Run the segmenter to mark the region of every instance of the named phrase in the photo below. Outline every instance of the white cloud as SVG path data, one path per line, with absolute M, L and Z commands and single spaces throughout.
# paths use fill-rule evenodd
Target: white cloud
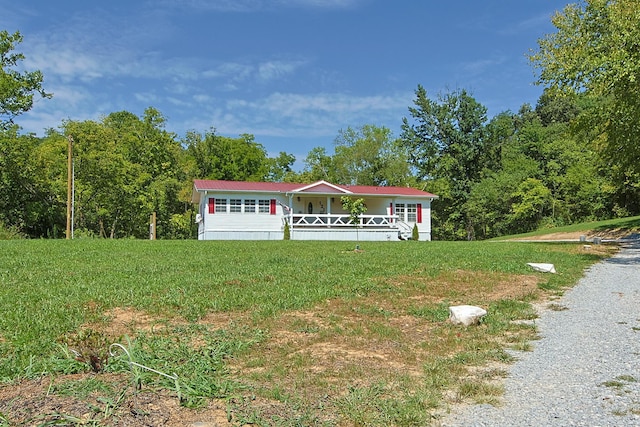
M 202 129 L 211 126 L 216 127 L 221 133 L 233 135 L 243 133 L 251 133 L 255 135 L 289 137 L 334 137 L 338 130 L 347 126 L 357 126 L 370 123 L 381 126 L 392 126 L 400 122 L 402 116 L 411 102 L 414 93 L 372 96 L 353 96 L 337 93 L 306 94 L 274 93 L 269 96 L 253 101 L 242 99 L 235 99 L 227 101 L 222 109 L 218 106 L 206 110 L 206 104 L 202 106 L 206 113 L 199 118 L 193 118 L 189 127 Z
M 55 85 L 53 86 L 45 86 L 46 91 L 52 93 L 54 98 L 58 103 L 72 106 L 76 106 L 90 99 L 92 95 L 86 88 L 80 86 L 64 85 Z M 38 103 L 46 104 L 51 101 L 44 99 L 38 101 Z
M 158 102 L 159 98 L 158 97 L 155 93 L 149 92 L 140 92 L 134 94 L 135 99 L 143 103 L 150 105 L 152 105 Z
M 182 107 L 189 107 L 192 105 L 191 104 L 181 99 L 179 99 L 174 97 L 170 97 L 166 100 L 175 106 Z
M 200 104 L 210 103 L 213 102 L 214 98 L 208 95 L 200 94 L 198 94 L 193 96 L 193 101 Z
M 293 73 L 300 67 L 304 65 L 305 61 L 268 61 L 258 65 L 257 75 L 260 81 L 268 81 L 278 79 Z
M 491 58 L 486 58 L 462 63 L 462 67 L 467 73 L 474 74 L 479 74 L 487 72 L 490 69 L 501 65 L 505 63 L 507 58 L 501 55 L 498 55 Z
M 262 83 L 280 79 L 295 73 L 298 69 L 307 64 L 307 61 L 299 60 L 268 60 L 263 62 L 249 63 L 243 63 L 232 61 L 222 63 L 201 73 L 201 76 L 208 79 L 215 79 L 226 80 L 225 84 L 231 89 L 237 89 L 236 83 L 245 82 L 251 80 L 262 82 Z
M 171 37 L 173 25 L 159 14 L 152 11 L 146 13 L 145 19 L 141 19 L 140 12 L 122 15 L 117 15 L 113 12 L 108 12 L 98 6 L 94 8 L 86 8 L 68 16 L 64 21 L 52 21 L 47 28 L 34 28 L 24 40 L 23 49 L 25 56 L 25 67 L 41 70 L 47 76 L 54 76 L 65 81 L 76 79 L 88 81 L 104 77 L 134 76 L 141 77 L 159 77 L 174 74 L 189 77 L 189 69 L 183 66 L 181 61 L 163 60 L 154 47 L 162 45 L 163 40 Z
M 202 73 L 202 76 L 206 78 L 216 79 L 223 78 L 229 78 L 238 81 L 246 79 L 254 72 L 255 68 L 254 66 L 247 64 L 243 64 L 236 62 L 230 61 L 217 65 L 216 67 L 207 70 Z
M 53 49 L 45 43 L 39 43 L 29 46 L 29 50 L 26 54 L 25 65 L 28 69 L 37 69 L 43 72 L 46 77 L 52 77 L 64 81 L 68 81 L 78 78 L 84 81 L 102 77 L 105 68 L 100 66 L 100 62 L 99 58 L 93 55 L 71 50 L 66 47 L 62 47 L 57 49 Z

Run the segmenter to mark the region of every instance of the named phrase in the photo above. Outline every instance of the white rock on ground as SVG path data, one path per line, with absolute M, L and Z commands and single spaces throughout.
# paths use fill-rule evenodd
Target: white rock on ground
M 541 272 L 557 273 L 555 269 L 554 264 L 544 263 L 528 263 L 526 264 L 530 266 L 535 270 Z
M 481 308 L 476 306 L 466 305 L 462 305 L 458 306 L 449 306 L 449 320 L 454 324 L 461 324 L 465 326 L 468 326 L 479 323 L 482 318 L 487 314 L 487 311 Z

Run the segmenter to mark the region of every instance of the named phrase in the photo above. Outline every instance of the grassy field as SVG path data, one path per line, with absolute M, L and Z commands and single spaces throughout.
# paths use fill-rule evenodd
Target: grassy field
M 631 217 L 592 222 L 580 223 L 562 227 L 548 228 L 542 228 L 532 232 L 509 236 L 508 239 L 525 239 L 528 237 L 534 237 L 543 236 L 551 234 L 574 234 L 579 233 L 588 236 L 610 235 L 614 236 L 621 234 L 635 233 L 640 232 L 640 216 Z M 499 237 L 492 240 L 504 240 L 506 237 Z
M 531 304 L 551 299 L 576 282 L 586 268 L 613 250 L 603 245 L 588 251 L 576 244 L 476 242 L 407 242 L 361 243 L 361 252 L 348 242 L 231 242 L 100 240 L 49 241 L 45 240 L 0 241 L 0 425 L 127 425 L 133 416 L 152 424 L 165 411 L 163 425 L 178 425 L 223 411 L 219 424 L 296 425 L 428 425 L 450 406 L 463 401 L 496 402 L 502 393 L 500 382 L 512 357 L 505 349 L 528 350 L 537 333 L 530 320 L 536 316 Z M 489 312 L 480 326 L 464 328 L 447 323 L 449 304 L 478 304 Z M 526 262 L 553 262 L 559 274 L 533 273 Z M 109 346 L 120 342 L 136 364 L 131 365 L 124 352 Z

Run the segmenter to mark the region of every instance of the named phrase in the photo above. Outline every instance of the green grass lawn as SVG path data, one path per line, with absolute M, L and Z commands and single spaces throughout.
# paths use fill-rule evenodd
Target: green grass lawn
M 130 373 L 130 368 L 121 357 L 109 357 L 108 348 L 113 341 L 127 346 L 136 362 L 178 376 L 178 381 L 135 369 L 136 382 L 170 390 L 184 407 L 201 407 L 211 399 L 227 399 L 234 422 L 270 425 L 295 425 L 291 419 L 305 425 L 422 425 L 430 412 L 443 407 L 443 389 L 458 388 L 460 396 L 492 394 L 483 381 L 452 380 L 468 377 L 465 366 L 508 360 L 503 347 L 526 348 L 532 330 L 511 324 L 510 320 L 532 317 L 529 302 L 557 292 L 577 281 L 586 267 L 606 255 L 570 244 L 475 242 L 360 242 L 361 252 L 353 251 L 354 242 L 228 242 L 104 240 L 0 240 L 0 384 L 8 388 L 22 380 L 90 372 Z M 337 360 L 322 359 L 308 348 L 343 347 L 361 342 L 360 350 L 373 343 L 414 370 L 407 376 L 371 371 L 365 362 L 342 367 L 339 379 L 335 372 L 312 375 L 314 364 L 327 366 Z M 455 303 L 483 304 L 491 311 L 482 327 L 459 330 L 446 323 L 448 305 Z M 139 314 L 146 322 L 143 329 L 139 319 L 117 330 L 110 327 L 117 309 Z M 537 292 L 508 293 L 509 283 L 535 278 Z M 526 262 L 554 263 L 559 274 L 549 275 L 532 272 Z M 11 410 L 0 408 L 0 425 L 13 419 Z M 409 345 L 407 324 L 417 325 L 422 335 L 413 334 Z M 297 334 L 295 340 L 279 338 L 277 330 Z M 491 286 L 502 282 L 501 295 Z M 307 350 L 295 349 L 302 341 L 308 345 Z M 441 351 L 450 342 L 453 353 Z M 211 319 L 228 319 L 224 324 Z
M 623 218 L 600 221 L 580 223 L 567 226 L 550 228 L 542 228 L 532 232 L 509 236 L 505 236 L 493 239 L 491 240 L 500 240 L 517 238 L 520 239 L 528 237 L 542 236 L 552 233 L 573 233 L 580 232 L 586 235 L 591 234 L 596 235 L 600 233 L 605 233 L 615 231 L 630 232 L 640 232 L 640 216 Z

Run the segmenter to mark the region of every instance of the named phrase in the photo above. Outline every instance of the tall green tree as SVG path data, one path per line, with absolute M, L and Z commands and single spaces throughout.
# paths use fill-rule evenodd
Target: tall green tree
M 429 180 L 429 190 L 440 196 L 432 211 L 434 215 L 434 234 L 444 239 L 472 239 L 474 230 L 473 221 L 469 212 L 465 212 L 465 206 L 473 186 L 480 179 L 493 150 L 487 144 L 485 124 L 487 108 L 479 103 L 465 90 L 459 90 L 442 95 L 435 99 L 430 99 L 423 87 L 419 85 L 415 93 L 414 107 L 409 107 L 412 122 L 403 117 L 401 138 L 408 151 L 411 164 L 417 171 L 419 178 Z
M 182 149 L 176 135 L 165 130 L 166 119 L 156 108 L 148 107 L 140 118 L 126 111 L 109 114 L 103 121 L 104 126 L 114 131 L 117 144 L 122 147 L 126 161 L 131 163 L 138 171 L 134 184 L 137 207 L 132 206 L 135 210 L 129 213 L 129 218 L 138 217 L 137 222 L 144 225 L 152 212 L 156 212 L 158 237 L 170 229 L 170 235 L 189 234 L 188 228 L 179 232 L 174 228 L 183 223 L 172 217 L 177 214 L 189 213 L 190 207 L 185 209 L 185 195 L 191 191 L 191 184 L 186 182 L 186 174 L 182 166 Z M 146 234 L 146 229 L 135 231 L 135 235 Z
M 410 160 L 421 178 L 456 177 L 461 187 L 468 187 L 469 183 L 478 178 L 483 168 L 482 160 L 485 155 L 484 137 L 487 108 L 479 103 L 465 90 L 458 90 L 439 96 L 435 101 L 428 97 L 425 89 L 420 84 L 415 93 L 414 107 L 408 107 L 413 120 L 411 124 L 407 118 L 403 118 L 401 137 L 409 149 Z
M 0 222 L 21 232 L 30 237 L 57 237 L 59 231 L 64 229 L 65 218 L 66 182 L 57 179 L 55 172 L 59 167 L 66 169 L 66 143 L 61 140 L 49 142 L 31 135 L 20 135 L 15 125 L 5 130 L 0 130 Z
M 401 140 L 394 138 L 389 128 L 368 124 L 356 128 L 350 127 L 339 130 L 334 142 L 334 149 L 331 155 L 325 147 L 314 147 L 308 154 L 304 162 L 304 170 L 297 176 L 301 182 L 311 182 L 321 180 L 342 184 L 353 185 L 394 186 L 407 186 L 416 184 L 408 159 L 408 155 L 406 147 Z
M 3 29 L 0 33 L 0 128 L 8 129 L 15 117 L 31 109 L 34 101 L 34 96 L 38 94 L 45 98 L 51 98 L 51 94 L 45 92 L 42 86 L 43 76 L 40 71 L 19 71 L 21 62 L 25 59 L 23 54 L 14 51 L 17 45 L 22 42 L 23 36 L 18 32 L 11 34 Z
M 543 217 L 545 209 L 547 208 L 551 200 L 551 192 L 540 180 L 533 178 L 528 178 L 521 183 L 512 195 L 513 201 L 509 220 L 513 223 L 511 230 L 518 232 L 525 232 L 535 230 L 538 226 Z
M 136 181 L 142 172 L 141 168 L 127 160 L 126 146 L 118 143 L 117 134 L 111 129 L 98 122 L 92 121 L 77 122 L 69 121 L 64 124 L 65 135 L 73 137 L 74 142 L 75 184 L 75 213 L 76 229 L 85 230 L 101 237 L 124 237 L 131 229 L 130 215 L 134 212 L 134 199 L 137 192 Z
M 182 160 L 183 151 L 175 135 L 164 130 L 165 118 L 156 110 L 148 107 L 141 118 L 127 111 L 111 113 L 100 121 L 68 122 L 64 124 L 65 135 L 73 136 L 76 191 L 76 227 L 99 236 L 111 238 L 124 237 L 147 238 L 150 214 L 156 212 L 158 237 L 169 236 L 174 237 L 191 235 L 192 230 L 188 221 L 176 217 L 190 214 L 191 207 L 185 198 L 185 188 L 190 187 Z
M 314 147 L 307 155 L 304 161 L 304 167 L 300 177 L 302 182 L 313 182 L 321 180 L 324 180 L 328 182 L 337 182 L 339 181 L 333 156 L 327 153 L 326 147 Z
M 254 135 L 244 134 L 237 138 L 233 138 L 217 135 L 215 129 L 211 129 L 203 134 L 196 132 L 188 132 L 183 141 L 185 147 L 190 176 L 196 179 L 209 179 L 239 181 L 250 181 L 283 180 L 292 172 L 292 166 L 295 161 L 295 157 L 282 151 L 277 158 L 269 158 L 263 145 L 255 141 Z
M 538 41 L 539 49 L 530 55 L 530 60 L 539 73 L 539 83 L 567 92 L 583 92 L 598 98 L 598 107 L 592 111 L 588 120 L 583 122 L 591 129 L 596 129 L 604 151 L 612 163 L 634 172 L 640 172 L 640 146 L 637 142 L 640 138 L 640 24 L 640 3 L 636 0 L 583 0 L 567 6 L 552 18 L 552 22 L 557 29 L 555 33 L 547 35 Z
M 387 128 L 369 124 L 356 128 L 348 127 L 340 131 L 334 142 L 335 152 L 333 159 L 337 182 L 343 184 L 385 186 L 394 186 L 409 185 L 411 173 L 408 161 L 408 156 L 402 144 L 393 138 L 392 132 Z
M 292 154 L 289 154 L 281 151 L 277 157 L 271 157 L 266 160 L 268 171 L 265 180 L 271 182 L 293 182 L 297 181 L 298 174 L 292 169 L 296 159 Z

